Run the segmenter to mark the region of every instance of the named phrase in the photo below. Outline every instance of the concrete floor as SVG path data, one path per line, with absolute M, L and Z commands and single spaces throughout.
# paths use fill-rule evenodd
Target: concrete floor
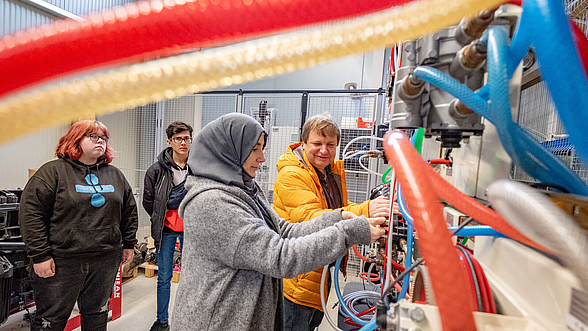
M 108 323 L 108 331 L 128 331 L 141 330 L 148 331 L 156 318 L 156 291 L 157 277 L 146 278 L 141 268 L 138 277 L 129 281 L 123 285 L 122 289 L 123 309 L 122 316 L 118 319 Z M 5 331 L 24 331 L 29 330 L 30 326 L 28 321 L 23 321 L 23 317 L 26 311 L 23 311 L 10 316 L 6 322 L 0 326 L 0 330 Z M 334 321 L 337 322 L 337 310 L 332 308 L 337 299 L 336 298 L 335 291 L 331 290 L 327 306 L 329 309 L 329 314 Z M 174 305 L 174 300 L 178 283 L 172 283 L 172 287 L 170 307 L 170 315 L 171 317 Z M 325 318 L 317 331 L 328 331 L 333 330 Z M 344 288 L 344 283 L 340 285 Z

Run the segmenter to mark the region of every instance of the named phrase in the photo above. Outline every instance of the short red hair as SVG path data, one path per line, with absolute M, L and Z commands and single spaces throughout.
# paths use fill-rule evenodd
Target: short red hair
M 106 137 L 110 137 L 108 130 L 104 124 L 98 121 L 92 120 L 84 120 L 72 124 L 68 131 L 64 136 L 60 138 L 59 142 L 56 148 L 55 156 L 62 158 L 66 156 L 72 159 L 79 160 L 83 153 L 83 151 L 80 145 L 80 141 L 88 134 L 97 133 L 101 131 Z M 108 164 L 114 159 L 113 152 L 107 142 L 104 154 L 97 161 L 103 161 Z

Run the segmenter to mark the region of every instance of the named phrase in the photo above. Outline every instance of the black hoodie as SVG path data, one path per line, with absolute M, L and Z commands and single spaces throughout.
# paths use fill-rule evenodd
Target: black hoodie
M 30 179 L 24 189 L 20 205 L 19 222 L 23 238 L 28 250 L 28 255 L 34 263 L 43 262 L 51 258 L 66 258 L 99 255 L 110 251 L 114 252 L 133 248 L 137 241 L 136 234 L 138 223 L 137 209 L 132 189 L 121 171 L 115 167 L 101 162 L 89 166 L 67 157 L 45 163 Z

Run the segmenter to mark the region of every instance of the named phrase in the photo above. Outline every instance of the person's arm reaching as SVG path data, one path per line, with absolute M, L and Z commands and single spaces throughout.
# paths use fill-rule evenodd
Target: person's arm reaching
M 198 199 L 185 206 L 185 222 L 196 224 L 209 240 L 208 245 L 216 248 L 206 254 L 213 254 L 215 258 L 234 268 L 253 270 L 278 278 L 290 278 L 302 273 L 310 271 L 329 263 L 345 255 L 352 244 L 368 244 L 382 235 L 383 231 L 379 226 L 384 220 L 378 219 L 368 221 L 365 216 L 344 220 L 340 211 L 326 214 L 338 214 L 339 221 L 330 226 L 322 228 L 320 222 L 305 222 L 288 225 L 293 233 L 308 233 L 307 235 L 284 238 L 269 228 L 264 220 L 253 216 L 238 202 L 219 203 L 217 195 L 205 193 L 200 193 Z M 217 223 L 206 222 L 211 219 L 217 219 Z M 213 204 L 217 208 L 210 208 Z

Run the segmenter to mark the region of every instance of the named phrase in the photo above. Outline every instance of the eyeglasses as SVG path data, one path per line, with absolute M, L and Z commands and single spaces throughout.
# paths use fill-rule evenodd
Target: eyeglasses
M 95 143 L 99 141 L 97 140 L 100 139 L 105 142 L 108 142 L 109 138 L 108 136 L 103 136 L 96 134 L 86 134 L 85 136 L 89 138 L 91 141 Z
M 193 139 L 192 138 L 192 137 L 187 136 L 185 137 L 173 137 L 169 140 L 171 140 L 177 144 L 182 144 L 180 143 L 184 142 L 187 144 L 191 144 Z

